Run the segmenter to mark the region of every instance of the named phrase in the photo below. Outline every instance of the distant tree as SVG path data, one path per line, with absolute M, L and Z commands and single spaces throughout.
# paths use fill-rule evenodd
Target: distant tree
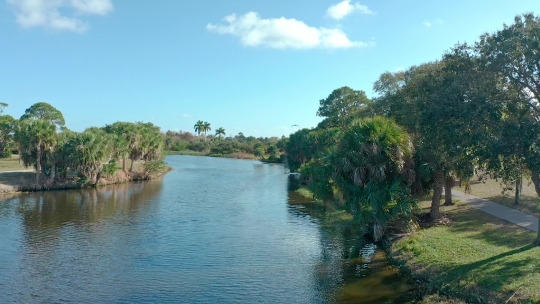
M 355 117 L 361 116 L 362 113 L 369 110 L 371 102 L 364 91 L 357 91 L 347 87 L 341 87 L 341 88 L 334 90 L 326 99 L 320 100 L 320 106 L 317 113 L 318 116 L 326 118 L 327 122 L 327 127 L 345 126 L 348 123 Z
M 2 115 L 5 108 L 8 107 L 8 104 L 3 102 L 0 102 L 0 115 Z
M 40 177 L 43 173 L 44 154 L 49 150 L 53 150 L 56 146 L 57 141 L 56 126 L 49 121 L 41 119 L 37 119 L 35 120 L 23 120 L 18 124 L 16 132 L 16 137 L 20 144 L 22 152 L 22 159 L 25 166 L 33 165 L 36 170 L 36 184 L 40 185 Z
M 14 139 L 14 133 L 17 121 L 11 116 L 7 115 L 2 115 L 0 118 L 0 158 L 5 157 L 11 157 L 11 153 L 10 148 L 12 146 Z
M 65 121 L 62 113 L 57 109 L 51 105 L 45 102 L 41 102 L 33 105 L 29 108 L 25 110 L 25 112 L 20 119 L 23 120 L 32 119 L 30 120 L 35 120 L 39 119 L 47 121 L 55 125 L 59 128 L 63 127 L 65 125 Z
M 211 124 L 208 122 L 204 122 L 203 125 L 203 131 L 205 135 L 205 142 L 206 140 L 207 132 L 211 131 Z
M 200 139 L 201 132 L 202 134 L 205 130 L 205 126 L 203 121 L 199 120 L 199 122 L 198 120 L 194 126 L 194 129 L 197 134 L 199 134 L 198 135 Z
M 221 127 L 219 128 L 215 131 L 216 136 L 220 138 L 220 139 L 224 136 L 226 135 L 225 130 L 225 129 Z

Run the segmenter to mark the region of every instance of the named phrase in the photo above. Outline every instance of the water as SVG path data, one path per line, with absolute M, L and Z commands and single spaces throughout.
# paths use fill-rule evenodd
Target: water
M 110 186 L 91 189 L 24 194 L 0 199 L 0 303 L 388 303 L 399 302 L 407 287 L 393 269 L 388 267 L 381 251 L 353 231 L 323 227 L 315 209 L 302 205 L 302 199 L 290 191 L 289 179 L 282 166 L 251 161 L 187 156 L 168 156 L 167 161 L 174 170 L 159 180 Z

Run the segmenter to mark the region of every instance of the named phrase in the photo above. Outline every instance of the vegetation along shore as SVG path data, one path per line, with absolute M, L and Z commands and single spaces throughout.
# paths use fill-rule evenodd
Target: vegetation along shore
M 375 98 L 369 99 L 364 92 L 345 87 L 336 89 L 326 98 L 321 100 L 317 115 L 324 119 L 316 128 L 300 130 L 290 136 L 285 147 L 290 172 L 300 172 L 306 192 L 329 210 L 341 210 L 351 215 L 351 220 L 365 227 L 375 242 L 385 244 L 394 263 L 419 285 L 419 303 L 540 303 L 540 232 L 533 232 L 474 209 L 452 198 L 452 189 L 459 184 L 462 191 L 471 193 L 524 212 L 537 215 L 540 190 L 540 55 L 539 46 L 540 18 L 529 13 L 515 18 L 514 22 L 493 33 L 485 33 L 474 44 L 458 44 L 446 52 L 440 60 L 411 67 L 403 71 L 383 73 L 374 83 Z M 527 195 L 522 202 L 524 188 Z
M 35 104 L 28 108 L 19 120 L 7 115 L 0 116 L 0 155 L 4 158 L 0 163 L 0 171 L 21 171 L 23 165 L 24 169 L 33 168 L 33 172 L 13 172 L 0 174 L 0 192 L 33 191 L 56 189 L 68 189 L 150 179 L 164 174 L 170 169 L 163 161 L 163 138 L 159 128 L 151 123 L 143 123 L 117 122 L 100 128 L 92 127 L 82 132 L 74 132 L 66 128 L 63 113 L 49 104 L 44 102 Z M 17 154 L 17 160 L 12 159 L 12 152 Z M 0 114 L 7 105 L 1 104 Z M 21 167 L 17 170 L 13 170 L 17 166 Z

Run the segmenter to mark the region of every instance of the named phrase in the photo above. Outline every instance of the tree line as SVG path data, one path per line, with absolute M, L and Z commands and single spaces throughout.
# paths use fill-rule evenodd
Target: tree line
M 11 157 L 12 152 L 18 152 L 19 160 L 27 167 L 33 167 L 36 171 L 35 182 L 38 187 L 44 184 L 53 185 L 67 181 L 69 172 L 74 173 L 80 184 L 97 184 L 102 177 L 115 175 L 117 168 L 117 162 L 122 162 L 122 171 L 127 174 L 134 170 L 134 161 L 143 160 L 147 161 L 145 170 L 150 170 L 157 165 L 151 162 L 161 160 L 164 143 L 160 128 L 150 123 L 117 122 L 100 128 L 96 127 L 89 128 L 82 132 L 73 132 L 66 127 L 63 114 L 57 109 L 47 103 L 42 102 L 31 105 L 18 120 L 8 115 L 0 115 L 0 153 L 4 157 Z M 7 105 L 3 103 L 0 108 L 0 114 Z M 131 161 L 128 170 L 126 162 Z
M 515 17 L 514 23 L 492 33 L 484 33 L 474 44 L 458 44 L 446 52 L 440 60 L 411 67 L 404 71 L 383 73 L 374 83 L 375 98 L 369 99 L 364 92 L 345 87 L 334 90 L 326 99 L 321 100 L 317 115 L 324 119 L 316 128 L 300 130 L 290 136 L 286 149 L 288 164 L 292 171 L 301 171 L 314 195 L 329 205 L 336 204 L 335 196 L 342 198 L 343 206 L 358 219 L 372 227 L 375 239 L 379 239 L 392 220 L 410 217 L 414 205 L 413 194 L 432 191 L 430 217 L 434 220 L 439 218 L 443 187 L 445 191 L 445 204 L 452 204 L 451 189 L 456 178 L 466 182 L 479 172 L 498 178 L 515 190 L 517 205 L 524 175 L 529 176 L 540 196 L 540 18 L 531 13 Z
M 226 136 L 226 130 L 221 127 L 216 129 L 214 134 L 208 134 L 211 130 L 211 123 L 200 120 L 195 123 L 194 127 L 195 135 L 189 132 L 177 131 L 167 131 L 165 134 L 165 149 L 169 151 L 177 151 L 179 152 L 192 151 L 215 157 L 234 157 L 238 154 L 243 154 L 247 158 L 252 157 L 271 162 L 283 162 L 283 158 L 284 146 L 287 139 L 283 136 L 281 138 L 275 137 L 262 137 L 246 136 L 241 132 L 234 136 Z

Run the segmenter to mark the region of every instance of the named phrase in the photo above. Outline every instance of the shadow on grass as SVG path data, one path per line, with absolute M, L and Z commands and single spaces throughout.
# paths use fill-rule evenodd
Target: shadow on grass
M 32 181 L 35 179 L 35 173 L 33 172 L 10 172 L 8 173 L 1 173 L 0 176 L 0 183 L 10 186 L 17 186 L 25 182 Z
M 514 201 L 514 197 L 503 196 L 496 196 L 486 197 L 486 199 L 503 205 L 508 207 L 514 209 L 530 214 L 537 216 L 540 216 L 540 197 L 537 196 L 523 195 L 520 198 L 520 204 L 516 205 Z
M 493 245 L 506 247 L 510 249 L 521 247 L 531 244 L 534 240 L 534 233 L 487 214 L 480 211 L 465 208 L 450 211 L 448 215 L 454 220 L 452 224 L 449 228 L 450 232 L 461 233 L 465 233 L 467 237 L 472 238 L 479 239 Z

